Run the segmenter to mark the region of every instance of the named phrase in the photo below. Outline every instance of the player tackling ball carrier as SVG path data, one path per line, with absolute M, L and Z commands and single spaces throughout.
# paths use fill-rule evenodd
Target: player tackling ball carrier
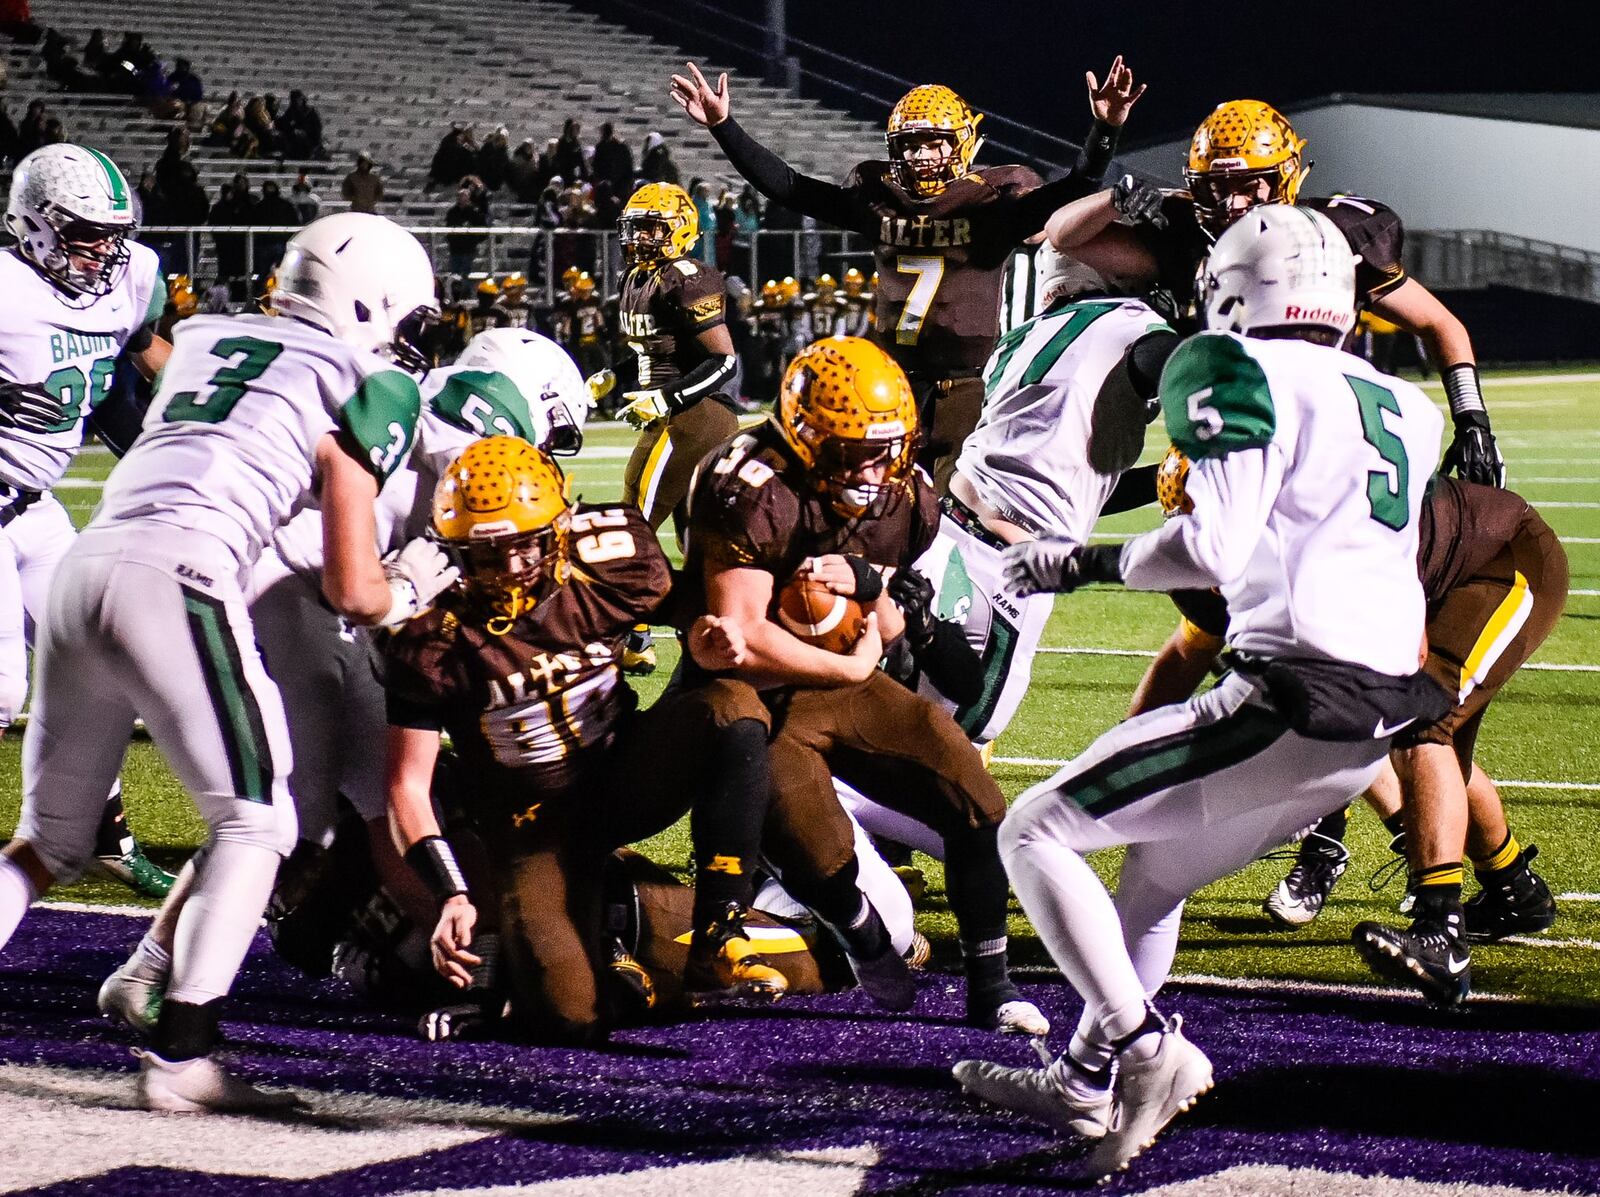
M 1199 287 L 1208 331 L 1184 343 L 1168 361 L 1159 387 L 1167 431 L 1193 462 L 1187 485 L 1194 510 L 1118 548 L 1040 540 L 1008 550 L 1008 575 L 1020 589 L 1066 591 L 1095 580 L 1154 590 L 1220 587 L 1230 609 L 1230 674 L 1203 696 L 1122 723 L 1049 781 L 1021 795 L 1002 827 L 1001 844 L 1011 882 L 1052 956 L 1087 1004 L 1067 1053 L 1043 1071 L 963 1060 L 954 1071 L 968 1092 L 1099 1141 L 1087 1164 L 1098 1177 L 1119 1171 L 1213 1083 L 1210 1061 L 1150 1004 L 1172 965 L 1182 904 L 1191 892 L 1233 871 L 1363 789 L 1375 774 L 1396 731 L 1447 710 L 1450 698 L 1418 668 L 1425 605 L 1415 566 L 1418 513 L 1440 444 L 1442 418 L 1421 391 L 1335 348 L 1354 322 L 1354 259 L 1338 230 L 1319 213 L 1274 204 L 1251 211 L 1219 239 Z M 1127 844 L 1115 902 L 1084 858 L 1087 852 Z M 1355 577 L 1363 582 L 1362 603 L 1348 589 Z

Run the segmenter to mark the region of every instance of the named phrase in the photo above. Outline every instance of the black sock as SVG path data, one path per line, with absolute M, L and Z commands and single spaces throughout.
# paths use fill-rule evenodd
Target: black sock
M 766 727 L 755 719 L 738 719 L 720 732 L 711 784 L 696 801 L 690 817 L 696 864 L 693 928 L 698 933 L 720 917 L 730 903 L 745 909 L 754 897 L 752 877 L 767 811 L 770 777 Z
M 126 822 L 125 812 L 119 788 L 108 797 L 102 808 L 100 821 L 96 834 L 94 853 L 98 857 L 111 856 L 120 857 L 133 848 L 133 838 Z
M 892 946 L 888 932 L 879 915 L 857 887 L 858 867 L 853 855 L 844 867 L 830 877 L 819 879 L 783 879 L 790 894 L 810 908 L 841 937 L 848 954 L 858 959 L 873 959 L 880 956 Z
M 1460 861 L 1426 867 L 1414 879 L 1415 904 L 1412 913 L 1414 919 L 1441 922 L 1455 934 L 1460 934 L 1462 926 L 1461 895 L 1464 869 Z
M 990 826 L 945 835 L 947 900 L 958 923 L 966 975 L 968 1008 L 989 1009 L 1018 995 L 1009 980 L 1006 952 L 1009 887 L 997 846 L 998 827 Z
M 1314 828 L 1313 832 L 1342 842 L 1346 833 L 1348 821 L 1348 807 L 1342 807 L 1323 818 Z
M 202 1004 L 192 1004 L 167 998 L 163 1003 L 151 1041 L 151 1047 L 155 1054 L 170 1062 L 178 1062 L 208 1055 L 213 1051 L 220 1039 L 219 1022 L 220 997 Z

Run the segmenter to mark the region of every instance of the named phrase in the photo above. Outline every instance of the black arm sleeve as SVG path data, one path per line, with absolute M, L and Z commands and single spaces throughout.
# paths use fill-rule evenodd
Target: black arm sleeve
M 1101 510 L 1101 515 L 1110 515 L 1153 504 L 1158 501 L 1156 478 L 1159 464 L 1139 467 L 1124 472 Z
M 1068 174 L 1029 192 L 1016 201 L 1011 211 L 1010 222 L 1014 240 L 1020 242 L 1041 231 L 1050 215 L 1065 204 L 1103 189 L 1105 174 L 1114 153 L 1120 131 L 1119 127 L 1107 125 L 1097 120 L 1093 126 L 1078 161 Z
M 934 635 L 930 643 L 915 655 L 917 665 L 943 696 L 960 706 L 966 706 L 976 702 L 983 696 L 984 666 L 979 654 L 974 650 L 957 623 L 935 619 Z
M 95 434 L 117 458 L 126 454 L 140 433 L 152 394 L 152 386 L 139 376 L 125 355 L 118 360 L 110 393 L 107 398 L 94 407 L 87 421 L 87 430 Z
M 723 389 L 737 374 L 738 359 L 736 354 L 711 356 L 681 377 L 663 385 L 662 392 L 672 412 L 680 412 L 692 407 L 705 398 Z
M 731 116 L 709 130 L 735 169 L 767 198 L 791 210 L 838 227 L 871 235 L 876 232 L 876 221 L 865 217 L 852 201 L 851 192 L 845 188 L 794 171 L 786 162 L 757 142 Z

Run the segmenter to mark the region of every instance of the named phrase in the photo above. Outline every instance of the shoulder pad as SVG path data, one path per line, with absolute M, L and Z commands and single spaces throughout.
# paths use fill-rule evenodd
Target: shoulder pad
M 685 276 L 691 276 L 697 273 L 699 268 L 696 262 L 689 259 L 678 259 L 672 263 L 672 267 Z
M 1160 381 L 1160 401 L 1170 441 L 1191 459 L 1218 458 L 1237 450 L 1260 447 L 1270 443 L 1276 428 L 1275 410 L 1264 370 L 1241 339 L 1228 334 L 1200 334 L 1182 343 L 1168 360 Z

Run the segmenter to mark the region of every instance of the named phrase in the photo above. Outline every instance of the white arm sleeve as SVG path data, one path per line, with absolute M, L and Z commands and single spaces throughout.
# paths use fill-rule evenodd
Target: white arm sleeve
M 1159 529 L 1129 541 L 1120 558 L 1124 584 L 1133 589 L 1163 591 L 1223 587 L 1241 577 L 1262 535 L 1283 479 L 1283 460 L 1276 446 L 1235 451 L 1217 459 L 1203 459 L 1192 464 L 1185 487 L 1194 507 L 1192 514 L 1171 518 Z

